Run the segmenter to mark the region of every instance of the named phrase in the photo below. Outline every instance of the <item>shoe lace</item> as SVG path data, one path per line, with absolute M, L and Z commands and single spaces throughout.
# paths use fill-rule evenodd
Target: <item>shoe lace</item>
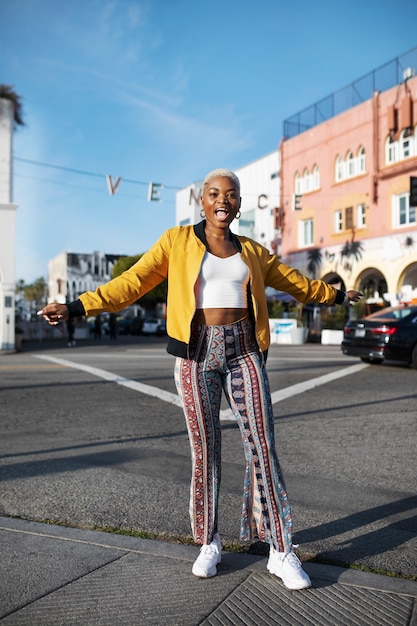
M 207 545 L 203 545 L 200 550 L 200 553 L 203 558 L 210 559 L 219 554 L 219 549 L 217 544 L 213 542 L 212 543 Z
M 285 560 L 291 568 L 299 570 L 301 566 L 301 562 L 300 561 L 294 552 L 289 552 L 287 553 L 286 553 L 283 559 L 283 563 Z

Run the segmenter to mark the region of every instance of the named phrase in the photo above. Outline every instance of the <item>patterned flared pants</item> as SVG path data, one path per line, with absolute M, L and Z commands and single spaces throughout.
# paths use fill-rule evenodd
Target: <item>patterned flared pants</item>
M 183 404 L 191 447 L 192 473 L 190 500 L 190 515 L 194 540 L 199 544 L 211 543 L 218 526 L 218 506 L 221 477 L 221 430 L 219 416 L 223 390 L 236 419 L 242 436 L 246 462 L 240 539 L 246 541 L 254 537 L 271 544 L 279 551 L 289 551 L 292 545 L 292 520 L 286 490 L 275 447 L 273 415 L 268 378 L 261 354 L 255 340 L 252 324 L 246 319 L 229 325 L 215 326 L 198 325 L 193 327 L 190 345 L 190 359 L 177 358 L 175 368 L 175 380 L 178 392 Z

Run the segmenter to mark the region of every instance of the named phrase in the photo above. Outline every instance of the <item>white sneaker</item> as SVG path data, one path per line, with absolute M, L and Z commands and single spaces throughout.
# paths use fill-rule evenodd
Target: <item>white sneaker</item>
M 200 554 L 193 565 L 192 572 L 195 576 L 206 578 L 215 576 L 217 572 L 217 564 L 221 562 L 221 543 L 219 534 L 215 533 L 213 540 L 210 544 L 204 544 L 200 550 Z
M 302 568 L 302 564 L 294 553 L 295 552 L 288 552 L 286 553 L 277 551 L 271 545 L 267 568 L 269 572 L 279 577 L 287 588 L 293 590 L 305 589 L 311 587 L 311 581 L 307 573 Z

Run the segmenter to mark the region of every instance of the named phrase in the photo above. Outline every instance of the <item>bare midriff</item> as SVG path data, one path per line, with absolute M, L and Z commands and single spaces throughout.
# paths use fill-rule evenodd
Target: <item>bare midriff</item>
M 225 325 L 234 323 L 248 317 L 248 308 L 209 308 L 205 309 L 197 309 L 192 322 L 196 324 L 201 324 L 209 326 Z

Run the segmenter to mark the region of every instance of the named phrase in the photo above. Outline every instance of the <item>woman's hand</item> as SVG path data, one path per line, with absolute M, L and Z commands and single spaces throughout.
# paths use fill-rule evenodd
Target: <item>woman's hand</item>
M 349 303 L 352 302 L 358 302 L 364 295 L 362 292 L 354 290 L 348 290 L 347 293 L 349 299 Z
M 55 326 L 61 321 L 68 320 L 68 309 L 66 305 L 57 303 L 52 303 L 45 306 L 44 308 L 37 312 L 37 315 L 43 316 L 44 319 L 51 325 Z

